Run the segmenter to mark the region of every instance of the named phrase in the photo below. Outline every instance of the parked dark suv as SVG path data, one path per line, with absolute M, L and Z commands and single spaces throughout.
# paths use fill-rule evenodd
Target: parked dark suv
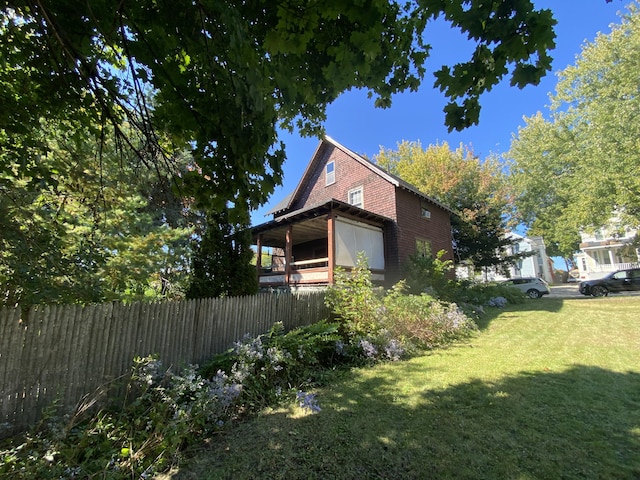
M 584 295 L 591 295 L 595 297 L 606 296 L 610 293 L 614 293 L 624 291 L 633 291 L 640 290 L 640 268 L 632 268 L 613 272 L 600 279 L 590 280 L 581 282 L 579 286 L 580 293 Z

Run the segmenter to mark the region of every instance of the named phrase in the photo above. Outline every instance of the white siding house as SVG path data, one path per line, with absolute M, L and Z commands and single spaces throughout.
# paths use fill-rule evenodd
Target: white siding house
M 512 246 L 508 247 L 504 253 L 507 255 L 511 255 L 523 252 L 534 252 L 532 255 L 520 260 L 514 265 L 508 267 L 507 274 L 492 269 L 482 273 L 483 278 L 488 281 L 498 281 L 513 278 L 532 277 L 541 278 L 549 283 L 553 283 L 553 263 L 546 253 L 546 248 L 542 237 L 524 237 L 515 233 L 511 232 L 506 236 L 516 241 Z M 457 278 L 468 278 L 473 275 L 463 267 L 456 269 Z
M 581 232 L 580 252 L 575 255 L 575 259 L 579 274 L 580 280 L 601 278 L 609 272 L 628 268 L 639 265 L 640 252 L 628 247 L 638 232 L 636 229 L 627 228 L 621 232 L 611 228 L 602 228 L 592 233 Z

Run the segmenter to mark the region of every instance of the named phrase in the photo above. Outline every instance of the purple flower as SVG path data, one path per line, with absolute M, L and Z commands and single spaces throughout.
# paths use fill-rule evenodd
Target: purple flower
M 317 402 L 316 396 L 315 394 L 298 391 L 296 397 L 298 401 L 301 408 L 310 410 L 313 414 L 321 411 L 321 409 Z
M 386 355 L 389 359 L 393 361 L 397 361 L 401 358 L 404 353 L 404 349 L 400 343 L 397 339 L 391 339 L 385 348 Z
M 378 352 L 375 346 L 369 341 L 365 339 L 361 339 L 359 343 L 359 345 L 366 357 L 371 358 L 375 358 L 378 354 Z

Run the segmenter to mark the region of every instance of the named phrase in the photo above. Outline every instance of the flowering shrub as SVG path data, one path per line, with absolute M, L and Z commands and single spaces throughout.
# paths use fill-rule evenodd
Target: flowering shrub
M 384 296 L 376 295 L 366 261 L 366 257 L 359 255 L 357 265 L 348 276 L 342 273 L 336 277 L 336 283 L 328 289 L 327 302 L 341 324 L 341 329 L 353 344 L 358 347 L 365 359 L 370 360 L 388 359 L 397 361 L 405 352 L 405 347 L 432 348 L 446 344 L 466 336 L 476 329 L 475 323 L 454 303 L 444 302 L 428 294 L 412 295 L 406 293 L 406 282 L 401 281 Z M 450 266 L 447 262 L 440 261 L 441 251 L 438 260 L 427 269 L 419 265 L 423 278 L 435 269 L 440 280 L 438 284 L 448 284 L 447 291 L 452 291 L 451 282 L 445 280 L 445 275 Z M 344 345 L 340 345 L 340 350 L 344 350 Z
M 179 461 L 181 449 L 206 434 L 219 429 L 237 414 L 237 401 L 242 391 L 242 386 L 220 370 L 209 379 L 202 378 L 195 366 L 188 366 L 178 372 L 165 369 L 156 357 L 135 358 L 128 389 L 129 396 L 134 398 L 120 409 L 104 409 L 89 418 L 47 416 L 37 427 L 22 438 L 16 437 L 12 446 L 0 452 L 0 476 L 14 479 L 137 478 L 149 478 Z
M 476 306 L 488 305 L 489 301 L 494 298 L 501 297 L 505 299 L 509 304 L 517 304 L 525 302 L 526 298 L 519 290 L 506 286 L 493 283 L 477 283 L 466 280 L 458 282 L 458 286 L 455 290 L 455 300 L 458 305 L 467 305 Z
M 433 348 L 444 345 L 467 336 L 477 329 L 476 324 L 454 303 L 445 303 L 425 294 L 419 295 L 409 295 L 401 294 L 397 288 L 385 298 L 386 314 L 385 324 L 393 336 L 409 344 L 422 348 Z
M 502 296 L 496 296 L 498 297 L 493 297 L 488 300 L 487 302 L 487 306 L 495 307 L 500 308 L 504 308 L 507 304 L 508 302 L 506 298 Z
M 219 369 L 209 380 L 203 377 L 197 372 L 197 366 L 188 365 L 178 373 L 173 373 L 170 369 L 163 371 L 161 362 L 154 356 L 134 359 L 132 378 L 132 385 L 140 390 L 132 405 L 132 409 L 162 408 L 165 418 L 162 423 L 175 432 L 184 432 L 184 435 L 206 433 L 219 427 L 234 416 L 234 405 L 242 391 L 242 385 Z

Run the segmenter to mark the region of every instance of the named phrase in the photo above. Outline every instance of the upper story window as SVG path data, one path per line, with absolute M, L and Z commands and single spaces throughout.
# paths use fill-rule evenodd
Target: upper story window
M 430 219 L 431 217 L 431 212 L 425 202 L 422 202 L 421 205 L 421 217 L 423 218 Z
M 334 183 L 335 183 L 335 163 L 336 162 L 332 161 L 328 163 L 327 162 L 325 169 L 325 174 L 326 186 L 330 185 Z
M 363 208 L 363 189 L 361 185 L 360 187 L 353 189 L 348 192 L 348 203 L 359 208 Z

